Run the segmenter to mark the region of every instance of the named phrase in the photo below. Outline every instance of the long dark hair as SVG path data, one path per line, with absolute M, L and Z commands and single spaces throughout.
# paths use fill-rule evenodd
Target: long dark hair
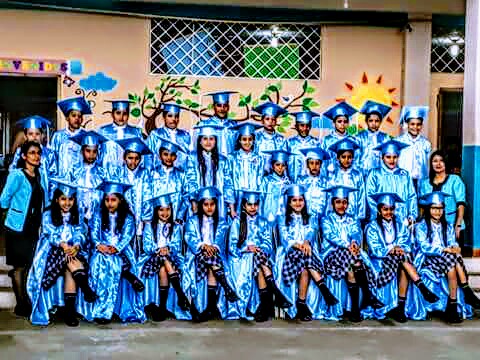
M 118 193 L 114 194 L 120 199 L 120 203 L 117 209 L 117 215 L 115 231 L 117 234 L 121 233 L 126 220 L 127 216 L 133 216 L 128 204 L 123 195 Z M 109 230 L 110 226 L 109 210 L 107 208 L 105 204 L 105 199 L 106 201 L 107 193 L 102 197 L 101 210 L 102 230 Z
M 205 214 L 203 209 L 203 205 L 206 199 L 203 199 L 198 202 L 198 216 L 200 233 L 203 225 L 203 218 Z M 213 220 L 214 228 L 214 236 L 215 236 L 219 220 L 218 201 L 217 199 L 214 199 L 215 205 L 215 210 L 212 216 Z
M 427 205 L 429 206 L 425 206 L 425 220 L 427 227 L 427 238 L 431 243 L 432 225 L 432 220 L 430 212 L 431 205 Z M 441 218 L 440 219 L 440 223 L 442 227 L 442 233 L 443 241 L 446 242 L 447 236 L 447 231 L 448 225 L 445 214 L 445 207 Z
M 239 236 L 239 240 L 237 244 L 237 248 L 241 248 L 245 242 L 247 237 L 248 233 L 247 219 L 248 215 L 245 209 L 245 205 L 247 204 L 247 200 L 246 199 L 242 199 L 241 204 L 241 212 L 239 220 L 240 221 Z
M 241 136 L 245 136 L 243 135 L 238 134 L 236 139 L 235 146 L 234 150 L 237 151 L 241 149 L 242 148 L 240 142 L 240 140 Z M 252 138 L 253 136 L 252 148 L 251 150 L 252 152 L 255 151 L 256 138 L 255 134 L 251 134 Z M 249 134 L 248 136 L 250 136 Z
M 285 216 L 285 225 L 288 226 L 291 224 L 292 219 L 292 215 L 294 212 L 291 206 L 290 207 L 290 202 L 293 197 L 294 196 L 288 196 L 287 199 L 286 211 Z M 303 219 L 303 225 L 307 225 L 309 223 L 310 215 L 308 214 L 307 207 L 307 203 L 305 198 L 302 194 L 302 196 L 304 199 L 305 205 L 301 211 L 302 221 Z
M 199 164 L 200 168 L 201 182 L 201 186 L 205 186 L 206 168 L 205 160 L 203 156 L 203 149 L 201 146 L 201 141 L 202 137 L 200 135 L 197 140 L 197 160 Z M 216 186 L 216 174 L 218 167 L 219 163 L 218 140 L 215 135 L 216 142 L 215 140 L 215 145 L 211 152 L 212 160 L 213 183 L 212 186 Z
M 160 206 L 154 208 L 153 212 L 152 227 L 154 235 L 152 236 L 156 237 L 158 224 L 159 219 L 158 212 L 158 210 L 162 207 Z M 167 233 L 167 238 L 170 238 L 172 234 L 174 229 L 173 210 L 170 204 L 171 212 L 170 216 L 166 223 L 170 225 L 169 228 L 168 235 Z
M 385 229 L 383 225 L 383 219 L 380 211 L 383 205 L 384 204 L 379 203 L 377 206 L 377 215 L 376 220 L 377 224 L 382 231 L 383 236 L 385 237 Z M 392 222 L 394 230 L 394 236 L 396 239 L 397 234 L 396 223 L 396 219 L 395 214 L 392 219 Z
M 52 201 L 50 207 L 51 214 L 51 218 L 53 225 L 57 227 L 63 225 L 63 218 L 61 209 L 58 200 L 63 193 L 60 189 L 56 189 L 54 192 Z M 70 218 L 68 223 L 72 225 L 79 225 L 79 213 L 77 199 L 76 195 L 77 194 L 73 195 L 74 200 L 74 204 L 70 210 Z
M 447 162 L 448 161 L 448 157 L 446 153 L 444 151 L 440 150 L 435 150 L 431 155 L 429 161 L 429 181 L 432 186 L 434 185 L 435 172 L 433 168 L 433 158 L 436 156 L 440 156 L 445 164 L 445 167 L 447 174 L 450 172 L 449 165 Z
M 42 149 L 40 144 L 34 141 L 27 141 L 21 146 L 20 151 L 20 156 L 17 163 L 17 168 L 25 169 L 26 167 L 26 163 L 22 156 L 27 156 L 28 152 L 29 151 L 31 147 L 35 147 L 40 150 L 40 154 L 42 154 Z M 35 167 L 34 171 L 36 176 L 40 174 L 38 168 L 40 167 Z

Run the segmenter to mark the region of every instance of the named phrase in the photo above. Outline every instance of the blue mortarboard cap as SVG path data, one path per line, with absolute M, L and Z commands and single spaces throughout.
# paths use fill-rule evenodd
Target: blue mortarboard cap
M 263 192 L 259 191 L 247 190 L 240 190 L 241 192 L 241 198 L 246 200 L 247 202 L 251 204 L 259 202 Z
M 105 195 L 107 195 L 115 193 L 121 194 L 123 195 L 127 190 L 133 186 L 134 185 L 124 183 L 109 181 L 105 181 L 107 182 L 103 182 L 99 187 L 98 190 L 102 191 Z
M 142 139 L 138 137 L 131 137 L 133 138 L 128 138 L 115 141 L 126 151 L 138 153 L 141 155 L 147 155 L 152 154 L 152 153 L 148 147 Z
M 172 205 L 172 202 L 171 195 L 176 194 L 176 192 L 169 192 L 171 193 L 166 193 L 158 196 L 158 197 L 153 198 L 150 200 L 153 208 L 162 207 L 168 207 Z
M 219 92 L 215 92 L 206 94 L 206 96 L 212 96 L 213 102 L 213 103 L 218 104 L 228 104 L 230 99 L 230 95 L 232 94 L 236 94 L 238 92 L 234 91 L 221 91 Z
M 448 194 L 440 191 L 435 191 L 424 195 L 420 197 L 419 202 L 422 205 L 438 205 L 445 204 L 445 198 L 450 196 L 452 196 Z
M 374 150 L 378 150 L 381 151 L 382 155 L 387 154 L 395 154 L 399 155 L 401 150 L 407 147 L 411 145 L 409 145 L 394 139 L 391 139 L 379 145 L 374 148 Z
M 77 185 L 70 182 L 66 179 L 52 178 L 51 180 L 54 184 L 56 189 L 59 189 L 64 195 L 68 197 L 72 197 L 77 191 Z
M 271 156 L 271 161 L 274 162 L 272 161 L 287 163 L 289 156 L 293 155 L 293 154 L 287 151 L 283 150 L 265 150 L 267 151 L 263 151 L 263 153 L 272 155 Z
M 253 121 L 244 121 L 230 128 L 230 129 L 237 130 L 237 134 L 243 136 L 254 135 L 256 130 L 257 130 L 263 127 L 263 125 Z
M 400 124 L 407 123 L 409 119 L 416 118 L 422 119 L 424 123 L 425 123 L 428 117 L 429 110 L 429 106 L 404 106 L 402 109 L 400 117 Z
M 176 115 L 179 115 L 181 111 L 181 107 L 178 105 L 174 103 L 165 103 L 163 104 L 162 105 L 162 111 L 169 113 L 172 113 Z
M 323 129 L 332 130 L 335 128 L 332 121 L 329 118 L 322 116 L 318 117 L 313 117 L 311 125 L 312 129 Z
M 272 102 L 266 102 L 254 108 L 253 110 L 263 116 L 270 116 L 277 117 L 281 115 L 285 114 L 288 112 L 284 108 Z
M 196 195 L 197 201 L 200 201 L 206 199 L 216 199 L 222 195 L 220 191 L 215 187 L 211 186 L 207 187 L 205 187 L 198 190 Z
M 110 102 L 112 105 L 112 111 L 120 110 L 121 111 L 128 111 L 130 107 L 130 104 L 134 102 L 131 102 L 133 101 L 120 99 L 118 100 L 105 100 L 106 102 Z
M 109 140 L 107 138 L 97 132 L 92 130 L 87 130 L 89 131 L 82 131 L 78 134 L 70 138 L 70 140 L 71 140 L 78 144 L 82 146 L 97 146 Z
M 209 125 L 205 124 L 207 125 L 198 125 L 194 127 L 194 129 L 198 130 L 198 136 L 219 136 L 221 131 L 225 128 L 224 127 L 220 125 Z
M 305 124 L 311 124 L 313 118 L 318 117 L 320 117 L 320 114 L 310 111 L 304 111 L 300 112 L 290 113 L 291 116 L 292 114 L 295 118 L 296 123 Z
M 381 119 L 385 118 L 392 108 L 390 106 L 376 102 L 369 100 L 363 105 L 363 106 L 360 111 L 360 113 L 367 115 L 367 114 L 376 113 L 380 116 Z
M 348 118 L 349 118 L 357 112 L 357 110 L 347 103 L 343 101 L 343 102 L 337 104 L 329 109 L 325 112 L 324 111 L 323 115 L 331 120 L 335 120 L 337 116 L 344 116 Z
M 160 147 L 159 149 L 163 148 L 173 153 L 178 153 L 179 151 L 184 153 L 186 154 L 189 152 L 177 143 L 171 140 L 161 137 L 159 137 L 160 143 Z
M 330 154 L 321 148 L 319 147 L 314 147 L 310 148 L 303 148 L 298 150 L 304 155 L 306 159 L 310 159 L 321 160 L 321 161 L 330 159 Z
M 87 101 L 86 101 L 84 97 L 72 97 L 74 98 L 69 98 L 58 101 L 57 104 L 60 109 L 66 117 L 71 110 L 75 110 L 80 112 L 85 115 L 92 114 L 91 108 Z
M 389 206 L 394 206 L 398 202 L 402 203 L 404 202 L 397 194 L 384 192 L 385 193 L 379 193 L 370 195 L 371 198 L 378 204 L 383 204 Z
M 306 190 L 302 185 L 295 184 L 291 184 L 293 185 L 288 186 L 284 192 L 287 197 L 299 196 L 303 196 L 305 194 Z
M 29 116 L 22 119 L 16 122 L 17 125 L 22 127 L 24 129 L 41 129 L 49 127 L 52 123 L 47 119 L 38 115 L 32 115 L 34 116 Z
M 334 152 L 337 153 L 341 151 L 346 151 L 348 150 L 353 152 L 361 147 L 350 137 L 345 138 L 340 140 L 329 146 L 329 150 Z
M 344 199 L 348 198 L 348 197 L 351 192 L 358 191 L 358 189 L 350 187 L 342 186 L 343 185 L 339 185 L 323 190 L 331 194 L 332 198 L 344 198 Z

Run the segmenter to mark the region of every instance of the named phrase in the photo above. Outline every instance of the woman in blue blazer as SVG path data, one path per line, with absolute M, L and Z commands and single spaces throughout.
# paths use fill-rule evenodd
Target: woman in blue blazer
M 48 199 L 47 185 L 44 178 L 40 176 L 39 168 L 41 163 L 42 150 L 40 144 L 28 140 L 21 148 L 21 156 L 18 169 L 12 170 L 9 174 L 4 188 L 0 197 L 0 207 L 6 211 L 5 225 L 6 235 L 6 256 L 7 264 L 13 266 L 13 270 L 9 272 L 17 302 L 15 313 L 19 316 L 30 317 L 31 307 L 26 291 L 26 278 L 28 270 L 32 263 L 35 250 L 39 235 L 43 209 Z

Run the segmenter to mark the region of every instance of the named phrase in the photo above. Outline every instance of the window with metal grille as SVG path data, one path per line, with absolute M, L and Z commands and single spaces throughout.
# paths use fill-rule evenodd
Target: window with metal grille
M 321 36 L 320 25 L 272 24 L 258 24 L 159 18 L 151 20 L 150 67 L 152 74 L 240 77 L 277 79 L 320 79 L 321 52 L 320 45 Z
M 431 59 L 431 72 L 444 73 L 464 73 L 464 68 L 465 56 L 464 37 L 463 33 L 457 31 L 453 31 L 448 33 L 440 33 L 434 34 L 432 38 Z

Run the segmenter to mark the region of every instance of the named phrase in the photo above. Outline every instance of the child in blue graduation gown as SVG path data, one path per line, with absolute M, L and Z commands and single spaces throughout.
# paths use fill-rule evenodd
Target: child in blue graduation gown
M 164 126 L 151 131 L 146 141 L 147 144 L 153 154 L 151 163 L 149 167 L 154 168 L 158 166 L 161 162 L 159 158 L 160 151 L 164 139 L 168 139 L 177 144 L 185 150 L 177 153 L 177 157 L 174 161 L 174 166 L 185 171 L 188 152 L 191 146 L 191 137 L 189 132 L 183 129 L 179 129 L 178 124 L 180 119 L 181 107 L 174 103 L 166 103 L 162 105 L 162 116 L 164 120 Z
M 296 183 L 299 177 L 307 174 L 307 170 L 305 166 L 305 161 L 303 153 L 300 150 L 304 148 L 312 148 L 320 145 L 320 141 L 316 138 L 310 135 L 310 133 L 312 126 L 312 119 L 315 117 L 319 117 L 320 115 L 311 111 L 303 111 L 289 114 L 295 116 L 295 129 L 298 134 L 287 139 L 287 150 L 296 155 L 289 158 L 289 174 L 292 181 Z
M 382 319 L 387 315 L 399 322 L 406 322 L 408 318 L 417 318 L 418 301 L 423 301 L 419 297 L 418 291 L 411 287 L 407 297 L 407 291 L 410 278 L 425 300 L 432 303 L 438 301 L 438 297 L 427 288 L 418 274 L 413 264 L 412 250 L 414 246 L 412 236 L 401 220 L 395 217 L 395 205 L 403 201 L 394 193 L 379 193 L 372 196 L 377 205 L 377 218 L 366 225 L 365 234 L 368 247 L 368 252 L 377 275 L 377 293 L 381 301 L 385 304 L 384 308 L 369 311 L 365 316 Z
M 128 124 L 130 109 L 130 100 L 106 100 L 112 104 L 111 114 L 113 122 L 103 126 L 98 129 L 98 133 L 110 140 L 102 144 L 101 156 L 102 164 L 105 168 L 112 165 L 117 166 L 122 166 L 123 162 L 123 155 L 124 151 L 120 145 L 116 141 L 132 137 L 143 137 L 142 129 Z
M 325 161 L 330 159 L 330 155 L 325 151 L 319 147 L 315 147 L 313 148 L 305 148 L 300 150 L 306 159 L 306 167 L 308 174 L 303 176 L 300 176 L 297 182 L 306 189 L 305 195 L 304 195 L 307 202 L 309 215 L 317 219 L 318 225 L 321 218 L 326 214 L 326 210 L 328 205 L 327 200 L 327 193 L 323 191 L 327 188 L 327 180 L 322 171 L 323 164 Z
M 425 219 L 416 225 L 416 245 L 418 249 L 415 262 L 427 285 L 434 293 L 440 297 L 439 301 L 433 304 L 426 303 L 422 318 L 426 317 L 427 313 L 435 310 L 440 311 L 445 311 L 446 320 L 450 323 L 460 323 L 463 319 L 472 317 L 473 313 L 472 306 L 475 310 L 480 308 L 480 301 L 468 284 L 468 274 L 461 254 L 461 250 L 456 241 L 454 227 L 447 223 L 445 216 L 445 198 L 450 195 L 440 192 L 434 192 L 421 197 L 421 204 L 425 206 Z
M 348 137 L 338 141 L 329 147 L 329 151 L 335 153 L 338 162 L 334 168 L 334 170 L 328 173 L 328 183 L 329 187 L 340 185 L 357 189 L 359 191 L 351 192 L 349 195 L 349 205 L 346 213 L 363 222 L 366 216 L 366 209 L 365 186 L 364 178 L 362 172 L 352 166 L 354 160 L 355 152 L 359 147 L 353 139 Z M 329 207 L 329 212 L 333 211 L 331 207 Z M 327 203 L 331 203 L 328 199 Z
M 48 325 L 50 321 L 50 313 L 56 306 L 65 306 L 64 321 L 69 326 L 78 326 L 79 322 L 76 316 L 77 291 L 76 286 L 80 288 L 86 302 L 93 302 L 97 297 L 88 284 L 88 272 L 86 264 L 88 257 L 86 250 L 86 229 L 80 217 L 76 197 L 76 185 L 59 180 L 55 180 L 56 186 L 50 209 L 43 214 L 41 233 L 33 264 L 30 270 L 27 285 L 27 290 L 32 303 L 32 313 L 30 319 L 33 325 Z
M 262 203 L 262 208 L 260 212 L 261 216 L 267 220 L 271 226 L 285 214 L 284 191 L 291 183 L 287 173 L 288 160 L 290 153 L 283 150 L 274 150 L 272 151 L 266 151 L 269 155 L 271 157 L 269 174 L 263 178 L 261 188 L 263 194 Z
M 131 185 L 111 182 L 104 182 L 100 188 L 104 194 L 101 204 L 101 210 L 92 218 L 91 236 L 94 246 L 90 260 L 90 284 L 98 296 L 94 304 L 84 304 L 81 308 L 82 315 L 89 321 L 95 320 L 98 324 L 108 324 L 115 313 L 123 322 L 137 321 L 143 322 L 145 318 L 141 300 L 132 290 L 132 286 L 127 286 L 127 280 L 133 284 L 135 279 L 127 279 L 126 275 L 135 276 L 130 272 L 135 265 L 130 263 L 129 256 L 125 255 L 131 241 L 135 235 L 135 220 L 123 195 Z
M 264 157 L 265 163 L 265 171 L 269 171 L 271 156 L 265 151 L 282 150 L 287 150 L 287 143 L 284 136 L 276 131 L 278 117 L 287 114 L 286 110 L 277 104 L 270 102 L 266 102 L 253 109 L 257 113 L 261 114 L 261 120 L 264 127 L 256 132 L 256 147 L 259 153 Z
M 189 312 L 190 304 L 181 287 L 181 278 L 184 260 L 182 253 L 182 232 L 181 225 L 175 223 L 173 204 L 170 197 L 175 193 L 168 193 L 152 199 L 153 217 L 152 222 L 146 224 L 143 234 L 143 252 L 137 264 L 141 278 L 146 288 L 143 298 L 143 302 L 146 312 L 153 321 L 164 321 L 170 313 L 177 319 L 191 319 Z
M 391 110 L 392 107 L 369 100 L 362 106 L 360 113 L 365 115 L 365 122 L 367 126 L 367 130 L 359 132 L 356 139 L 362 150 L 361 157 L 357 159 L 358 167 L 362 172 L 365 177 L 371 169 L 380 167 L 381 163 L 381 152 L 375 148 L 390 139 L 389 135 L 379 130 L 383 120 Z
M 336 165 L 336 154 L 328 149 L 331 145 L 349 136 L 347 130 L 350 122 L 350 118 L 358 111 L 346 102 L 342 102 L 335 105 L 322 114 L 324 116 L 333 122 L 334 128 L 331 133 L 327 135 L 322 139 L 321 146 L 323 150 L 329 152 L 331 159 L 324 167 L 324 170 L 329 172 L 333 171 Z M 357 153 L 357 159 L 359 156 Z
M 232 172 L 233 187 L 235 190 L 235 202 L 237 211 L 240 211 L 241 194 L 241 190 L 250 190 L 257 191 L 260 187 L 264 172 L 264 157 L 257 151 L 255 130 L 262 126 L 254 122 L 247 121 L 233 127 L 237 134 L 237 140 L 235 150 L 228 158 L 230 168 Z
M 368 256 L 361 248 L 362 240 L 362 232 L 359 221 L 346 213 L 348 206 L 349 193 L 357 190 L 342 186 L 338 186 L 325 190 L 330 193 L 333 212 L 322 219 L 322 230 L 323 236 L 321 257 L 325 267 L 325 272 L 328 276 L 327 283 L 340 303 L 329 308 L 325 315 L 326 319 L 339 320 L 344 314 L 344 309 L 350 309 L 350 321 L 357 322 L 362 321 L 361 309 L 370 306 L 375 309 L 385 306 L 376 297 L 374 293 L 376 288 L 376 275 L 372 269 L 372 265 Z M 362 291 L 362 303 L 360 306 L 360 287 Z
M 234 302 L 238 300 L 236 293 L 229 283 L 225 269 L 226 238 L 228 226 L 224 219 L 219 216 L 218 201 L 220 194 L 219 190 L 213 187 L 202 188 L 197 192 L 198 212 L 187 221 L 184 238 L 187 246 L 183 280 L 183 288 L 185 292 L 192 300 L 192 316 L 195 321 L 205 321 L 219 317 L 226 317 L 226 308 L 223 297 L 219 301 L 219 295 L 224 295 L 227 301 Z M 219 293 L 217 284 L 222 285 Z
M 396 214 L 407 225 L 412 225 L 417 218 L 418 214 L 417 196 L 412 179 L 408 172 L 398 166 L 398 157 L 402 149 L 408 146 L 396 140 L 390 140 L 376 147 L 376 150 L 380 150 L 382 154 L 382 163 L 380 167 L 370 171 L 366 180 L 366 191 L 368 206 L 369 219 L 372 220 L 376 218 L 377 210 L 377 205 L 371 196 L 377 193 L 386 192 L 394 193 L 405 202 L 397 204 L 396 210 Z
M 222 195 L 218 200 L 218 209 L 220 217 L 226 218 L 227 214 L 227 206 L 232 217 L 236 217 L 235 203 L 231 171 L 227 158 L 219 153 L 217 138 L 222 127 L 211 125 L 195 126 L 195 128 L 198 132 L 197 146 L 196 151 L 192 152 L 187 161 L 187 168 L 186 173 L 189 192 L 195 208 L 195 200 L 192 195 L 202 187 L 212 186 L 218 188 Z
M 70 138 L 84 131 L 81 127 L 83 120 L 83 116 L 92 114 L 90 106 L 83 96 L 59 100 L 57 104 L 64 115 L 67 125 L 64 129 L 56 131 L 53 135 L 48 146 L 55 155 L 56 169 L 57 171 L 56 176 L 60 178 L 66 177 L 71 170 L 80 166 L 83 160 L 81 154 L 81 146 L 74 142 L 70 141 Z
M 239 218 L 234 219 L 229 231 L 228 264 L 229 270 L 239 298 L 237 302 L 228 305 L 227 319 L 250 319 L 252 314 L 257 322 L 267 321 L 270 317 L 272 312 L 272 296 L 275 295 L 275 302 L 278 307 L 283 308 L 291 306 L 277 287 L 274 280 L 272 269 L 274 254 L 270 227 L 266 221 L 258 215 L 261 192 L 255 191 L 244 191 L 241 198 L 241 213 Z
M 165 138 L 159 138 L 160 143 L 160 147 L 158 152 L 160 161 L 151 173 L 151 184 L 153 197 L 158 197 L 163 194 L 168 193 L 173 193 L 170 197 L 172 201 L 173 211 L 176 223 L 182 223 L 186 220 L 186 216 L 190 203 L 190 192 L 185 173 L 182 169 L 175 166 L 176 161 L 178 154 L 182 154 L 186 155 L 186 150 L 179 144 Z
M 410 146 L 401 150 L 398 161 L 399 167 L 408 171 L 413 181 L 416 189 L 419 181 L 428 177 L 428 161 L 432 148 L 430 141 L 421 133 L 424 124 L 428 118 L 428 107 L 424 106 L 404 106 L 400 118 L 400 125 L 407 124 L 407 131 L 396 138 L 397 140 Z
M 296 305 L 286 310 L 286 312 L 290 318 L 296 318 L 302 321 L 309 321 L 323 318 L 326 307 L 335 305 L 339 302 L 330 291 L 325 282 L 323 265 L 320 256 L 319 244 L 317 235 L 318 229 L 316 219 L 309 216 L 304 196 L 305 190 L 301 185 L 290 185 L 285 192 L 287 205 L 284 217 L 284 223 L 279 225 L 280 243 L 276 256 L 276 266 L 277 284 L 287 299 Z M 316 286 L 312 284 L 311 279 Z

